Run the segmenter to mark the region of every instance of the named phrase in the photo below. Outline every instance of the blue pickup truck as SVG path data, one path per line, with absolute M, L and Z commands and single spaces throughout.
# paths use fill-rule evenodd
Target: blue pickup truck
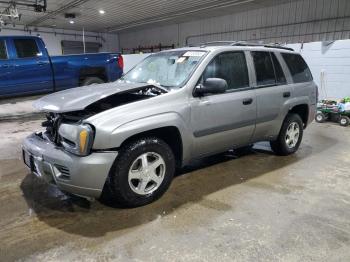
M 17 95 L 25 95 L 52 92 L 79 86 L 115 81 L 121 77 L 123 73 L 123 58 L 120 53 L 102 53 L 73 55 L 53 56 L 49 56 L 48 52 L 42 39 L 38 37 L 28 36 L 0 36 L 0 97 L 5 97 Z

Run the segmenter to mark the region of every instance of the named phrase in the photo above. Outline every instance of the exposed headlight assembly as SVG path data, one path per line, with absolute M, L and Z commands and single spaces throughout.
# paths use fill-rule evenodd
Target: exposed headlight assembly
M 61 124 L 59 128 L 59 134 L 62 138 L 61 142 L 64 148 L 69 152 L 81 156 L 85 156 L 89 154 L 93 144 L 94 134 L 94 130 L 90 125 L 86 124 L 81 125 L 67 124 Z

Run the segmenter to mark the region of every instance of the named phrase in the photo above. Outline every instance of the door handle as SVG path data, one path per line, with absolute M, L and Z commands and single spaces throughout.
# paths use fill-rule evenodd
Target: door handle
M 291 93 L 289 92 L 284 92 L 283 95 L 284 98 L 287 98 L 291 96 Z
M 47 64 L 47 62 L 42 62 L 40 61 L 36 63 L 40 66 L 43 66 Z
M 252 104 L 253 100 L 252 98 L 248 98 L 243 100 L 243 105 L 247 105 Z
M 11 66 L 9 64 L 5 64 L 1 66 L 4 68 L 9 68 Z
M 207 100 L 205 101 L 204 102 L 203 100 L 202 105 L 208 106 L 211 105 L 211 102 Z

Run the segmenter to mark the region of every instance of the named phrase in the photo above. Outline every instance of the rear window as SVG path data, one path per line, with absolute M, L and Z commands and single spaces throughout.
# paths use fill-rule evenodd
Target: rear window
M 4 40 L 0 40 L 0 59 L 5 59 L 9 58 L 7 56 L 7 52 L 5 42 Z
M 39 51 L 35 40 L 33 39 L 15 39 L 14 42 L 17 53 L 17 57 L 20 58 L 28 58 L 35 57 L 39 56 Z
M 301 56 L 301 55 L 292 54 L 282 53 L 282 57 L 283 57 L 289 69 L 293 79 L 294 83 L 300 83 L 309 82 L 313 80 L 311 72 L 307 65 L 305 61 Z
M 273 53 L 271 53 L 271 55 L 275 71 L 276 77 L 276 83 L 279 84 L 283 85 L 287 83 L 284 73 L 280 64 L 275 54 Z
M 272 62 L 270 53 L 268 52 L 254 51 L 256 52 L 252 52 L 255 68 L 257 81 L 257 85 L 260 86 L 265 86 L 276 85 L 276 80 L 273 63 Z

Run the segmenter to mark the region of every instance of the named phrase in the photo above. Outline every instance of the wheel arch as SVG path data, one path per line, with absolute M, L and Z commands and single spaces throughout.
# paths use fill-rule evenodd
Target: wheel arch
M 109 81 L 108 80 L 107 77 L 107 73 L 105 68 L 103 67 L 87 67 L 89 68 L 84 68 L 80 69 L 79 74 L 79 85 L 81 85 L 87 77 L 97 77 L 101 79 L 105 82 Z
M 119 150 L 119 148 L 132 139 L 142 136 L 155 136 L 159 137 L 169 144 L 177 155 L 178 164 L 185 164 L 191 157 L 191 153 L 193 140 L 193 136 L 181 115 L 176 112 L 168 112 L 160 114 L 153 115 L 146 117 L 132 120 L 121 125 L 118 125 L 117 116 L 106 119 L 102 122 L 96 123 L 93 120 L 90 124 L 94 125 L 96 129 L 93 150 Z
M 292 113 L 296 114 L 300 116 L 303 122 L 304 126 L 304 128 L 306 128 L 308 124 L 309 114 L 309 105 L 307 104 L 300 104 L 293 106 L 288 112 L 288 113 Z
M 163 141 L 169 145 L 173 152 L 176 160 L 176 165 L 177 167 L 181 167 L 183 162 L 183 143 L 182 136 L 179 129 L 175 126 L 165 126 L 157 128 L 156 128 L 145 131 L 132 135 L 124 140 L 121 144 L 120 147 L 122 147 L 132 142 L 133 141 L 140 139 L 144 137 L 156 137 L 163 140 Z

